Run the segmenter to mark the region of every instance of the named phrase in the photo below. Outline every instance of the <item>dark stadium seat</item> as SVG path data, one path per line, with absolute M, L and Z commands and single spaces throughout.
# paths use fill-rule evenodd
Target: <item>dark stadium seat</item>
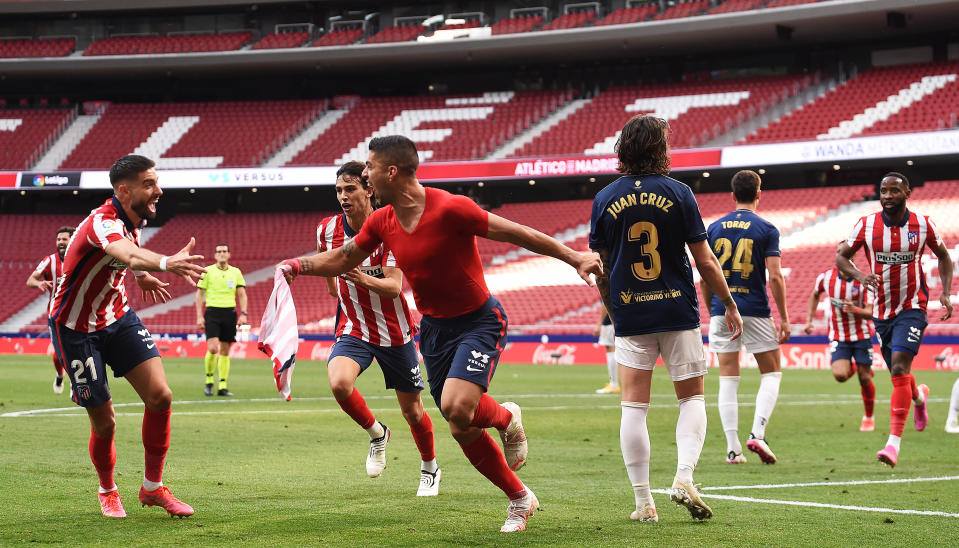
M 67 37 L 65 38 L 10 39 L 0 39 L 0 58 L 27 58 L 50 57 L 65 57 L 74 51 L 76 44 L 76 37 Z
M 611 13 L 594 23 L 594 26 L 599 26 L 634 23 L 648 20 L 654 16 L 659 10 L 658 4 L 654 3 L 650 3 L 645 5 L 623 8 L 621 8 Z
M 306 43 L 310 37 L 309 31 L 304 30 L 302 31 L 284 32 L 269 34 L 265 36 L 253 45 L 252 49 L 256 50 L 263 49 L 270 49 L 293 48 L 299 47 Z
M 544 17 L 540 14 L 529 15 L 507 18 L 499 20 L 491 26 L 491 31 L 493 35 L 511 34 L 529 32 L 538 29 L 543 23 Z
M 249 43 L 252 38 L 252 31 L 239 31 L 216 34 L 185 34 L 162 36 L 116 36 L 94 41 L 83 53 L 84 56 L 123 55 L 162 54 L 226 51 L 236 50 Z
M 75 109 L 53 108 L 51 109 L 0 109 L 0 119 L 4 125 L 3 129 L 0 133 L 0 170 L 29 170 L 75 118 L 77 114 Z
M 346 28 L 334 29 L 324 35 L 319 39 L 312 43 L 313 46 L 336 46 L 353 44 L 361 39 L 363 35 L 363 29 L 358 27 L 356 28 Z
M 406 25 L 391 26 L 383 29 L 368 39 L 366 43 L 370 44 L 379 43 L 402 42 L 415 40 L 418 35 L 426 33 L 426 28 L 420 24 L 404 24 Z

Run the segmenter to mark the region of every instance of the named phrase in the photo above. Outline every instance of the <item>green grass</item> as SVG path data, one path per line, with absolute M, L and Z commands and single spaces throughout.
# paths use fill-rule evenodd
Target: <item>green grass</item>
M 142 474 L 141 407 L 118 407 L 117 480 L 129 517 L 120 521 L 102 518 L 95 495 L 96 478 L 87 453 L 88 423 L 81 409 L 51 391 L 52 367 L 45 357 L 1 356 L 0 361 L 0 414 L 37 409 L 62 408 L 59 412 L 0 419 L 0 545 L 32 542 L 74 545 L 149 545 L 512 546 L 541 545 L 587 546 L 678 545 L 953 545 L 958 518 L 766 504 L 706 498 L 716 517 L 698 524 L 661 494 L 654 495 L 661 516 L 658 525 L 630 522 L 633 499 L 618 443 L 620 415 L 617 397 L 592 394 L 605 381 L 602 367 L 501 364 L 490 393 L 500 401 L 515 399 L 524 407 L 524 421 L 530 440 L 530 459 L 519 475 L 538 495 L 544 508 L 531 519 L 528 532 L 509 535 L 497 533 L 505 517 L 506 498 L 468 464 L 430 400 L 426 402 L 436 424 L 438 457 L 444 472 L 439 498 L 416 498 L 419 456 L 393 398 L 376 366 L 360 378 L 359 387 L 377 416 L 393 428 L 388 467 L 381 478 L 366 478 L 364 463 L 369 439 L 330 399 L 323 362 L 298 363 L 292 403 L 279 400 L 265 360 L 234 360 L 231 383 L 236 400 L 202 397 L 202 365 L 199 360 L 169 359 L 165 363 L 174 396 L 173 436 L 164 479 L 176 495 L 196 508 L 193 518 L 172 520 L 158 508 L 141 508 L 135 498 Z M 918 378 L 932 387 L 930 428 L 918 434 L 908 424 L 899 465 L 893 470 L 880 466 L 874 456 L 888 434 L 889 374 L 878 372 L 877 432 L 858 432 L 862 408 L 856 383 L 836 384 L 827 371 L 787 371 L 767 437 L 781 462 L 762 466 L 750 453 L 747 465 L 731 466 L 724 464 L 725 442 L 715 404 L 718 376 L 714 369 L 706 379 L 710 428 L 695 479 L 705 487 L 950 476 L 957 474 L 959 439 L 942 431 L 954 373 L 920 372 Z M 720 491 L 714 493 L 769 499 L 959 513 L 959 481 L 948 481 Z M 648 424 L 652 443 L 651 482 L 654 488 L 668 488 L 675 469 L 674 427 L 678 411 L 665 370 L 656 370 Z M 741 436 L 749 432 L 759 373 L 746 370 L 740 389 Z M 139 403 L 135 393 L 123 379 L 111 379 L 115 403 Z

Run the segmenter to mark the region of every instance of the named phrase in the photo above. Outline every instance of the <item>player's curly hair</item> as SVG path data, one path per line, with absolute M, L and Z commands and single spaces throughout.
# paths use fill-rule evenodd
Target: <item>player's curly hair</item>
M 358 161 L 349 161 L 345 163 L 337 170 L 336 175 L 337 179 L 345 175 L 347 178 L 359 180 L 365 190 L 369 185 L 369 181 L 362 176 L 365 166 L 364 164 Z
M 670 153 L 668 140 L 670 129 L 669 125 L 664 119 L 645 114 L 639 114 L 630 119 L 623 128 L 614 148 L 619 160 L 618 172 L 628 174 L 637 175 L 654 173 L 664 175 L 668 175 L 670 171 Z

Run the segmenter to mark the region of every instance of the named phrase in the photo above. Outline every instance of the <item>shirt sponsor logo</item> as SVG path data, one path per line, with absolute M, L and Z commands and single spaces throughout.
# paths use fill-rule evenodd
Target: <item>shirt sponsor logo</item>
M 876 252 L 876 259 L 878 263 L 883 264 L 898 265 L 912 263 L 915 259 L 915 252 L 911 251 L 897 251 L 893 252 Z

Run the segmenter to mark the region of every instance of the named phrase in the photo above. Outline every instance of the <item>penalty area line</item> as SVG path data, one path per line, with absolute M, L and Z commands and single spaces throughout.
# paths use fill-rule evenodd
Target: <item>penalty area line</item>
M 702 491 L 731 490 L 764 489 L 827 486 L 861 485 L 925 482 L 931 482 L 959 480 L 959 475 L 952 476 L 911 478 L 904 478 L 877 480 L 830 481 L 826 482 L 791 483 L 779 484 L 742 485 L 728 486 L 717 486 L 703 487 L 698 490 Z
M 800 501 L 768 499 L 730 495 L 706 494 L 700 496 L 716 499 L 767 504 L 774 504 L 790 506 L 809 507 L 881 513 L 888 513 L 940 517 L 959 518 L 959 514 L 939 511 L 900 509 L 846 505 Z M 660 489 L 650 491 L 662 494 L 669 494 L 669 490 Z

